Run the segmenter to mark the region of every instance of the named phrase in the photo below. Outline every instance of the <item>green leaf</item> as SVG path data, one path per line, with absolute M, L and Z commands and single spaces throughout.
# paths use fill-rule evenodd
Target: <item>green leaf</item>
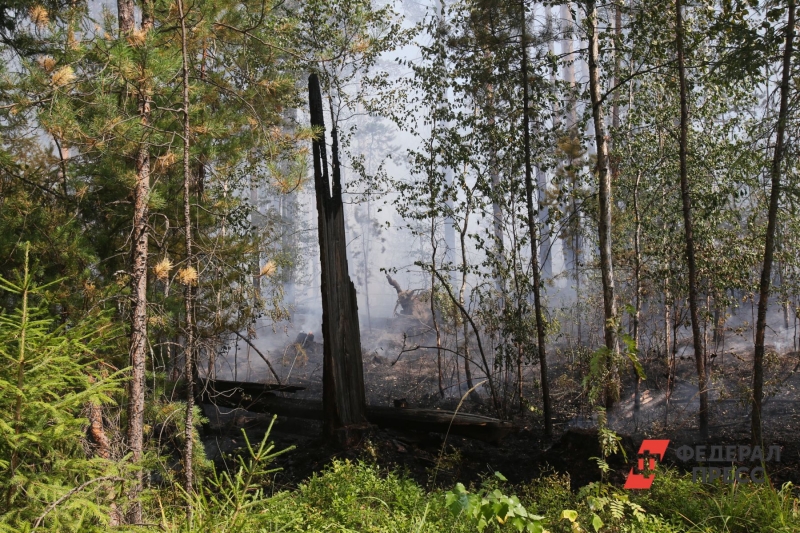
M 566 519 L 573 523 L 577 520 L 578 515 L 577 511 L 573 510 L 563 510 L 561 514 L 561 519 Z
M 604 524 L 601 518 L 596 514 L 593 515 L 592 524 L 593 528 L 594 527 L 595 531 L 599 531 L 600 529 Z
M 541 523 L 528 522 L 527 529 L 528 533 L 543 533 L 544 529 Z

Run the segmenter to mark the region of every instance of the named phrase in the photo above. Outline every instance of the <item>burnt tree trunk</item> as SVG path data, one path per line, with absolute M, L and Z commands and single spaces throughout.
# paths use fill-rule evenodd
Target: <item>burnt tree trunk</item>
M 331 193 L 324 135 L 323 105 L 317 74 L 309 76 L 309 94 L 311 125 L 321 131 L 318 138 L 312 142 L 320 251 L 322 304 L 323 308 L 322 326 L 323 338 L 323 423 L 325 435 L 348 447 L 359 439 L 361 429 L 367 426 L 362 356 L 356 292 L 348 271 L 341 181 L 336 127 L 332 125 L 332 163 L 333 185 Z

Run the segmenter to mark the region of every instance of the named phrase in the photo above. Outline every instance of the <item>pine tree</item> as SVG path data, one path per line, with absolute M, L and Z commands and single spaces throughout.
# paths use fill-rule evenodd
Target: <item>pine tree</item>
M 13 309 L 3 308 L 0 314 L 0 409 L 6 414 L 0 422 L 0 531 L 19 531 L 34 527 L 46 527 L 48 531 L 103 531 L 112 514 L 112 503 L 107 496 L 107 483 L 125 480 L 115 464 L 103 456 L 87 457 L 84 446 L 87 423 L 84 413 L 86 404 L 104 405 L 120 392 L 123 377 L 120 372 L 109 375 L 101 363 L 107 352 L 119 348 L 114 341 L 118 333 L 108 313 L 93 311 L 62 324 L 49 310 L 48 290 L 62 280 L 39 285 L 33 278 L 34 263 L 29 259 L 29 247 L 26 243 L 23 270 L 14 282 L 0 276 L 0 301 L 8 301 L 8 296 L 19 303 Z

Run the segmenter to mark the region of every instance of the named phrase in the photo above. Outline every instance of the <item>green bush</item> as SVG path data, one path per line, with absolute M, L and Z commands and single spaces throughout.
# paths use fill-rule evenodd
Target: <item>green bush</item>
M 316 531 L 323 530 L 363 532 L 403 532 L 474 531 L 461 517 L 453 517 L 445 507 L 445 496 L 439 491 L 427 493 L 412 480 L 391 472 L 382 473 L 378 467 L 363 463 L 354 463 L 347 461 L 335 461 L 320 475 L 316 475 L 299 488 L 298 501 L 304 508 L 305 526 L 310 530 Z

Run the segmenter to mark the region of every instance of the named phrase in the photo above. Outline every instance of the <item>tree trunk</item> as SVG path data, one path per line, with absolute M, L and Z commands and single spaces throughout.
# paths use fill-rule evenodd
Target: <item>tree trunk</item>
M 435 298 L 436 292 L 436 280 L 435 271 L 437 267 L 436 260 L 437 247 L 436 242 L 436 235 L 435 216 L 431 216 L 431 231 L 430 235 L 432 250 L 431 255 L 432 259 L 431 270 L 431 292 L 429 302 L 432 321 L 436 336 L 437 360 L 438 386 L 440 395 L 443 399 L 445 395 L 443 369 L 443 357 L 441 333 L 436 314 Z
M 573 38 L 574 24 L 571 8 L 571 2 L 567 2 L 561 6 L 561 17 L 565 22 L 569 24 L 568 35 L 561 42 L 561 52 L 565 60 L 563 71 L 564 80 L 569 86 L 569 92 L 565 115 L 565 129 L 569 131 L 576 127 L 578 121 L 576 100 L 574 92 L 575 83 L 574 50 Z
M 187 32 L 183 0 L 177 0 L 180 22 L 182 55 L 183 139 L 183 197 L 186 257 L 186 269 L 194 269 L 193 244 L 191 216 L 190 123 L 189 108 L 190 104 L 189 93 L 189 60 L 187 48 Z M 186 393 L 184 460 L 184 490 L 190 495 L 193 491 L 193 414 L 195 393 L 194 388 L 195 366 L 195 335 L 194 328 L 193 283 L 191 279 L 187 281 L 184 294 L 186 321 L 185 371 Z M 193 510 L 190 502 L 187 506 L 187 522 L 191 528 Z
M 318 77 L 313 73 L 309 78 L 309 93 L 311 125 L 321 131 L 320 136 L 313 141 L 314 174 L 318 215 L 320 252 L 323 317 L 322 331 L 324 339 L 323 387 L 324 430 L 326 435 L 346 447 L 353 445 L 360 439 L 361 430 L 367 426 L 362 356 L 356 292 L 348 272 L 341 179 L 338 155 L 338 143 L 336 127 L 332 124 L 332 163 L 333 185 L 331 193 L 324 130 L 323 107 Z
M 102 413 L 102 407 L 98 404 L 94 402 L 87 403 L 89 425 L 88 432 L 92 445 L 92 454 L 97 457 L 107 460 L 111 458 L 111 444 L 105 432 Z M 108 495 L 108 499 L 111 500 L 110 507 L 109 526 L 119 526 L 121 522 L 121 518 L 118 507 L 115 501 L 116 492 L 112 485 L 104 486 L 104 490 Z
M 370 250 L 371 226 L 372 221 L 371 216 L 371 205 L 370 196 L 368 196 L 366 207 L 366 222 L 362 224 L 362 244 L 363 264 L 364 280 L 363 284 L 366 310 L 369 331 L 372 331 L 370 298 L 369 283 L 370 271 L 369 273 Z
M 635 222 L 634 247 L 634 302 L 633 329 L 632 336 L 635 350 L 636 350 L 635 356 L 638 357 L 639 341 L 639 334 L 641 307 L 641 298 L 642 294 L 641 285 L 641 223 L 638 199 L 640 182 L 642 176 L 639 171 L 635 182 L 633 194 L 633 203 Z M 635 387 L 634 396 L 634 423 L 638 425 L 638 417 L 640 409 L 640 387 L 641 379 L 637 370 L 634 368 Z
M 591 30 L 589 48 L 589 81 L 597 154 L 597 170 L 599 194 L 599 218 L 598 223 L 599 235 L 600 263 L 603 287 L 605 344 L 608 352 L 606 369 L 609 376 L 605 388 L 605 407 L 609 409 L 618 398 L 619 391 L 616 382 L 615 356 L 617 348 L 617 310 L 615 298 L 611 242 L 611 175 L 609 169 L 608 142 L 606 134 L 601 98 L 601 87 L 599 73 L 599 42 L 596 0 L 587 0 L 587 10 L 589 26 Z
M 147 271 L 148 249 L 148 202 L 150 191 L 150 158 L 149 147 L 143 138 L 139 145 L 136 156 L 136 182 L 134 192 L 134 204 L 131 260 L 132 266 L 131 280 L 132 296 L 132 306 L 130 352 L 131 378 L 128 389 L 127 430 L 127 444 L 135 464 L 142 459 L 143 444 L 146 352 L 147 348 Z M 139 496 L 142 486 L 142 471 L 134 473 L 135 478 L 129 494 L 130 506 L 127 512 L 127 522 L 136 524 L 142 523 L 142 510 Z M 122 36 L 135 30 L 134 5 L 132 0 L 118 0 L 118 15 L 119 29 Z M 138 98 L 138 111 L 140 122 L 145 129 L 150 125 L 150 102 L 145 88 L 140 86 Z
M 540 228 L 547 228 L 547 232 L 542 235 L 540 246 L 540 263 L 542 266 L 542 273 L 545 278 L 551 278 L 554 274 L 552 263 L 553 259 L 552 252 L 553 245 L 559 237 L 553 233 L 553 227 L 547 227 L 549 219 L 549 209 L 546 194 L 549 180 L 546 172 L 537 166 L 537 184 L 540 210 L 539 214 Z M 553 103 L 553 127 L 557 130 L 560 125 L 560 107 L 557 101 Z M 545 5 L 545 15 L 547 22 L 547 32 L 551 33 L 551 25 L 552 9 L 550 5 Z M 555 56 L 555 49 L 554 42 L 551 38 L 548 42 L 548 52 Z M 555 70 L 551 70 L 550 77 L 550 83 L 554 88 L 556 84 Z
M 563 77 L 569 88 L 568 96 L 564 113 L 564 129 L 570 137 L 575 136 L 575 130 L 577 123 L 577 108 L 575 94 L 575 84 L 574 49 L 572 33 L 574 29 L 574 22 L 571 10 L 571 1 L 561 5 L 561 20 L 568 24 L 568 35 L 561 40 L 561 53 L 564 58 Z M 565 265 L 572 263 L 576 280 L 578 323 L 578 343 L 582 339 L 580 311 L 580 255 L 581 241 L 580 236 L 581 218 L 577 201 L 574 192 L 578 186 L 578 179 L 572 175 L 571 184 L 573 190 L 570 217 L 574 219 L 570 225 L 572 233 L 570 237 L 573 242 L 571 246 L 565 246 Z
M 620 76 L 619 77 L 622 55 L 619 47 L 622 36 L 622 2 L 620 0 L 614 8 L 615 16 L 614 31 L 616 40 L 615 45 L 615 51 L 614 55 L 615 63 L 614 87 L 615 89 L 612 110 L 612 127 L 615 132 L 619 129 L 620 123 L 619 105 L 620 98 L 619 94 Z
M 493 144 L 490 148 L 489 167 L 489 173 L 491 182 L 492 200 L 492 220 L 494 243 L 495 265 L 501 262 L 504 255 L 503 214 L 503 191 L 497 161 L 497 150 Z M 487 96 L 485 112 L 488 116 L 489 129 L 493 130 L 496 124 L 493 85 L 488 83 L 485 88 Z M 504 305 L 505 285 L 499 268 L 495 267 L 494 277 L 495 281 L 495 289 Z M 485 57 L 492 56 L 487 50 Z
M 676 40 L 680 86 L 680 105 L 681 109 L 679 154 L 680 160 L 680 177 L 685 229 L 686 250 L 689 280 L 689 301 L 694 351 L 698 381 L 700 406 L 699 417 L 699 427 L 701 435 L 705 438 L 708 434 L 708 393 L 706 380 L 705 357 L 699 321 L 698 310 L 697 274 L 695 261 L 691 198 L 688 180 L 687 161 L 688 126 L 688 108 L 683 37 L 683 28 L 682 5 L 681 0 L 676 0 Z
M 538 255 L 538 233 L 536 216 L 533 200 L 533 181 L 531 157 L 531 146 L 529 116 L 529 89 L 527 47 L 527 21 L 524 0 L 521 0 L 520 5 L 522 10 L 521 21 L 522 80 L 523 86 L 523 126 L 525 161 L 525 179 L 528 226 L 531 244 L 531 259 L 532 265 L 534 306 L 537 335 L 538 354 L 540 362 L 541 381 L 543 400 L 543 412 L 546 435 L 552 436 L 552 415 L 551 410 L 546 355 L 544 322 L 540 291 L 541 287 L 541 276 Z
M 468 227 L 469 217 L 469 211 L 467 210 L 459 232 L 461 257 L 461 268 L 462 272 L 461 281 L 459 289 L 459 307 L 465 310 L 465 294 L 468 268 L 467 264 L 466 245 L 466 235 Z M 462 321 L 464 341 L 464 363 L 465 377 L 468 389 L 474 388 L 471 372 L 470 364 L 469 335 L 468 323 L 466 313 L 462 311 Z
M 771 170 L 771 187 L 767 230 L 765 240 L 764 258 L 760 283 L 758 312 L 756 326 L 755 351 L 753 366 L 753 403 L 751 421 L 751 440 L 754 445 L 762 445 L 762 439 L 763 362 L 765 352 L 765 338 L 766 324 L 773 258 L 780 194 L 781 167 L 784 149 L 784 139 L 786 127 L 793 47 L 795 19 L 795 0 L 789 0 L 788 22 L 786 31 L 780 92 L 780 102 L 776 140 Z
M 125 34 L 133 31 L 135 27 L 134 6 L 133 0 L 118 0 L 117 4 L 118 12 L 118 26 L 121 34 Z

